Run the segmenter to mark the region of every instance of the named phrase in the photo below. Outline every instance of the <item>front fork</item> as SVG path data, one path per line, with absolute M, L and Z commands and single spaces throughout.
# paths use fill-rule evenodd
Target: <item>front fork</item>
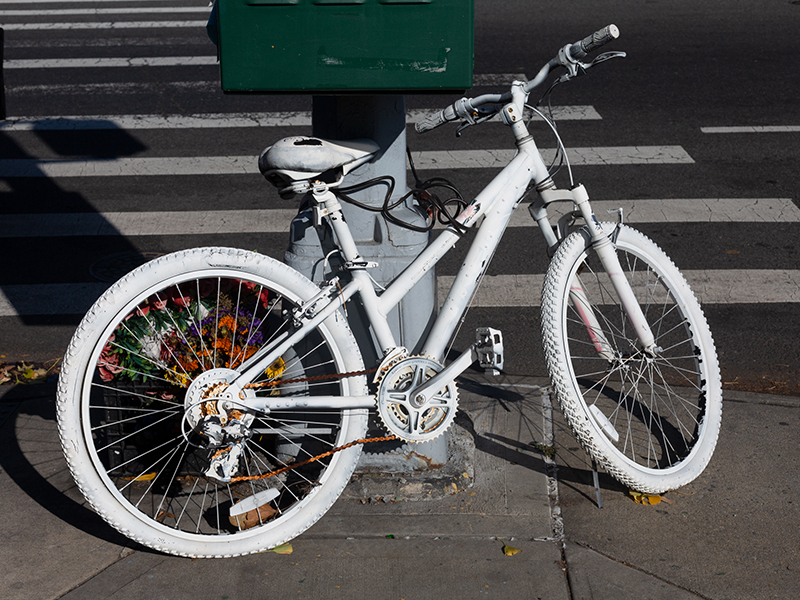
M 643 350 L 651 356 L 655 353 L 655 339 L 637 299 L 624 273 L 617 254 L 615 245 L 606 234 L 596 218 L 589 203 L 588 194 L 583 186 L 579 185 L 572 190 L 576 205 L 586 223 L 592 239 L 592 245 L 610 279 L 629 321 L 633 327 Z
M 590 206 L 588 194 L 583 185 L 577 185 L 568 192 L 546 187 L 540 190 L 540 200 L 529 209 L 542 230 L 550 247 L 554 248 L 559 241 L 552 232 L 545 210 L 547 204 L 558 201 L 571 200 L 577 208 L 585 222 L 591 238 L 591 244 L 608 276 L 644 352 L 652 356 L 656 351 L 655 339 L 637 299 L 624 273 L 614 244 L 597 220 Z M 615 352 L 605 336 L 580 282 L 578 273 L 570 288 L 570 298 L 583 323 L 598 354 L 609 361 L 615 358 Z

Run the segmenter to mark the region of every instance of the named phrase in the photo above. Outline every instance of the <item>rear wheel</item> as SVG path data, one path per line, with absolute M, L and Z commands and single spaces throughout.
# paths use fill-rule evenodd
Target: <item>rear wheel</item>
M 171 554 L 202 557 L 233 556 L 272 548 L 298 535 L 318 520 L 339 496 L 355 467 L 361 449 L 357 445 L 273 476 L 275 471 L 296 465 L 365 436 L 367 417 L 365 409 L 292 409 L 253 413 L 226 395 L 224 383 L 236 375 L 243 362 L 293 329 L 292 309 L 318 292 L 318 287 L 285 265 L 256 253 L 220 248 L 199 248 L 162 257 L 137 269 L 115 284 L 98 300 L 81 323 L 65 356 L 58 391 L 59 432 L 68 464 L 79 487 L 98 513 L 122 533 L 143 544 Z M 277 359 L 243 392 L 249 396 L 295 398 L 299 396 L 368 394 L 364 375 L 340 376 L 363 370 L 359 349 L 343 318 L 336 313 Z
M 621 266 L 655 337 L 656 351 L 648 354 L 642 348 L 595 253 L 591 251 L 589 233 L 584 229 L 570 234 L 555 253 L 544 283 L 542 306 L 542 327 L 545 355 L 555 392 L 570 426 L 585 448 L 609 473 L 633 489 L 656 494 L 685 485 L 698 476 L 708 464 L 716 444 L 721 422 L 721 385 L 716 350 L 702 310 L 682 275 L 661 249 L 645 236 L 626 226 L 620 226 L 615 242 Z M 616 226 L 605 222 L 603 226 L 610 235 Z

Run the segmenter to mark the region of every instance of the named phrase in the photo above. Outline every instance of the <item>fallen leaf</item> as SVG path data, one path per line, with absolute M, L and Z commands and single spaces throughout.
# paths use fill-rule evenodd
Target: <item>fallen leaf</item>
M 504 555 L 508 556 L 512 556 L 520 552 L 521 550 L 517 548 L 508 545 L 499 538 L 496 538 L 503 543 L 503 548 L 502 548 Z
M 270 550 L 270 551 L 274 552 L 278 554 L 285 555 L 292 554 L 293 550 L 291 543 L 284 543 Z
M 647 505 L 655 505 L 660 503 L 662 499 L 660 495 L 655 495 L 638 492 L 633 490 L 629 490 L 629 494 L 633 497 L 634 501 L 640 504 Z
M 153 472 L 154 473 L 146 473 L 139 476 L 126 477 L 122 478 L 129 481 L 150 481 L 154 479 L 157 473 Z

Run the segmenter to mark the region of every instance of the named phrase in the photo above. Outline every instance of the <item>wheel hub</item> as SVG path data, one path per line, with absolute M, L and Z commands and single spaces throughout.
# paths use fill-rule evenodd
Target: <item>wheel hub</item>
M 230 384 L 239 374 L 229 369 L 212 369 L 201 374 L 194 379 L 187 392 L 184 404 L 186 422 L 202 438 L 202 446 L 213 451 L 206 474 L 225 483 L 238 473 L 240 457 L 244 454 L 244 443 L 251 437 L 254 414 L 243 411 L 237 386 Z M 244 390 L 245 394 L 253 395 L 252 390 Z

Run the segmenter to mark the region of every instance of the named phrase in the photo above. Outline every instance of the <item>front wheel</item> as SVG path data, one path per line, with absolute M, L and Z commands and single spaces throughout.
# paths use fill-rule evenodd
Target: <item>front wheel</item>
M 226 394 L 225 382 L 234 379 L 244 362 L 294 330 L 292 309 L 313 296 L 319 289 L 302 275 L 273 259 L 251 252 L 222 248 L 200 248 L 167 255 L 140 267 L 112 286 L 94 305 L 79 326 L 66 353 L 59 382 L 57 404 L 59 432 L 68 465 L 80 489 L 98 513 L 126 536 L 162 552 L 193 557 L 235 556 L 271 548 L 298 535 L 318 520 L 339 496 L 354 470 L 361 448 L 357 445 L 332 453 L 334 449 L 364 437 L 368 415 L 364 409 L 298 408 L 297 396 L 347 396 L 368 394 L 360 352 L 342 316 L 336 312 L 299 342 L 285 350 L 239 395 Z M 246 407 L 247 396 L 294 400 L 288 408 L 258 412 Z
M 715 447 L 721 423 L 721 384 L 715 347 L 703 312 L 683 276 L 660 248 L 644 235 L 628 227 L 619 226 L 615 242 L 621 266 L 655 338 L 655 350 L 644 351 L 596 254 L 591 250 L 589 233 L 583 228 L 567 237 L 554 256 L 544 282 L 542 305 L 542 328 L 545 356 L 555 392 L 567 421 L 584 448 L 613 476 L 636 491 L 660 493 L 683 486 L 695 479 L 706 467 Z M 603 222 L 602 226 L 610 236 L 617 226 Z

